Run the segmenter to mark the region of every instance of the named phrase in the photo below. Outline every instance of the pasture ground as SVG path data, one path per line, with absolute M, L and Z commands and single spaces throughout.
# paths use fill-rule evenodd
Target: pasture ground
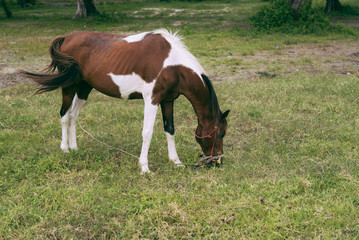
M 265 2 L 259 1 L 239 1 L 190 3 L 186 2 L 102 2 L 97 5 L 105 17 L 75 21 L 71 19 L 76 9 L 72 1 L 57 3 L 49 1 L 23 10 L 11 5 L 14 15 L 12 20 L 0 19 L 0 239 L 121 239 L 179 239 L 356 239 L 359 235 L 359 106 L 359 44 L 358 16 L 346 13 L 332 14 L 330 20 L 350 26 L 352 33 L 337 33 L 302 35 L 257 33 L 251 29 L 246 18 Z M 60 151 L 61 132 L 58 113 L 61 105 L 60 90 L 32 97 L 36 86 L 16 74 L 17 68 L 39 71 L 49 64 L 47 49 L 54 36 L 81 30 L 105 31 L 125 34 L 155 29 L 164 27 L 179 30 L 190 50 L 202 63 L 214 85 L 222 110 L 230 109 L 228 134 L 225 138 L 225 162 L 223 167 L 216 169 L 177 168 L 169 162 L 160 111 L 157 118 L 149 155 L 151 174 L 142 177 L 136 160 L 97 143 L 78 128 L 78 151 L 66 154 Z M 140 153 L 143 112 L 143 101 L 118 100 L 93 92 L 79 117 L 81 125 L 102 141 L 126 150 L 136 155 Z M 181 160 L 186 163 L 195 162 L 200 149 L 192 135 L 196 126 L 196 118 L 190 104 L 183 96 L 175 104 L 175 121 L 177 148 Z M 352 12 L 359 12 L 358 2 L 342 0 L 352 8 Z

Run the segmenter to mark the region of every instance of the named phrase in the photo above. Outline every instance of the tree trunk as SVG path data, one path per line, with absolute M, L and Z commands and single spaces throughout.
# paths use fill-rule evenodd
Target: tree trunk
M 98 15 L 102 15 L 96 7 L 93 0 L 77 0 L 77 10 L 75 16 L 75 18 L 85 18 L 89 16 Z
M 12 17 L 12 13 L 7 6 L 6 2 L 5 0 L 1 0 L 1 4 L 5 12 L 7 18 L 11 18 Z
M 310 5 L 312 1 L 313 0 L 286 0 L 289 5 L 292 6 L 292 7 L 294 11 L 294 17 L 299 16 L 300 12 L 300 7 L 301 7 L 303 3 L 308 2 Z
M 341 8 L 341 2 L 340 4 L 339 0 L 327 0 L 325 10 L 327 12 L 338 10 Z

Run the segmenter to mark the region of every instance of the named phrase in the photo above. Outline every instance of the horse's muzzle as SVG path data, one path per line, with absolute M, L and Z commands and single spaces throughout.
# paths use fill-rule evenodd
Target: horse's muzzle
M 207 166 L 212 167 L 212 166 L 219 167 L 223 164 L 223 159 L 225 158 L 221 155 L 217 155 L 219 156 L 213 156 L 212 155 L 211 160 L 208 164 L 207 162 Z
M 213 166 L 218 167 L 219 167 L 224 164 L 223 163 L 224 157 L 222 155 L 214 154 L 211 156 L 205 156 L 204 154 L 200 154 L 199 157 L 203 159 L 203 164 L 209 168 Z

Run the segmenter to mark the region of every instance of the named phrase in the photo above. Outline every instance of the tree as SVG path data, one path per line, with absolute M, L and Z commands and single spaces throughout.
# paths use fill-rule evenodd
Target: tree
M 6 2 L 5 0 L 1 0 L 1 4 L 5 12 L 7 18 L 11 18 L 12 17 L 12 13 L 7 6 Z
M 96 7 L 93 0 L 77 0 L 77 10 L 75 16 L 75 18 L 85 18 L 88 16 L 89 16 L 102 15 Z
M 36 4 L 36 0 L 19 0 L 17 1 L 19 5 L 20 4 L 22 8 L 34 5 Z
M 325 10 L 327 12 L 338 10 L 340 10 L 341 6 L 341 2 L 340 4 L 339 0 L 327 0 Z
M 286 0 L 288 4 L 292 7 L 294 11 L 294 15 L 295 17 L 299 16 L 300 12 L 300 8 L 304 2 L 305 3 L 311 4 L 312 0 Z
M 309 2 L 307 3 L 311 4 L 312 0 L 286 0 L 289 5 L 292 6 L 292 7 L 294 11 L 294 13 L 297 17 L 299 14 L 300 9 L 301 5 L 305 2 Z M 339 0 L 326 0 L 326 4 L 325 11 L 328 12 L 338 10 L 341 8 L 341 4 Z

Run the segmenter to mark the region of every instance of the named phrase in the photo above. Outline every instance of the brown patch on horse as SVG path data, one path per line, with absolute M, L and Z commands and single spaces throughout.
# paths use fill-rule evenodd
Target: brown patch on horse
M 142 93 L 136 92 L 132 93 L 131 93 L 128 98 L 129 99 L 142 99 L 143 98 Z
M 162 101 L 171 101 L 177 98 L 181 93 L 188 99 L 189 99 L 193 106 L 197 115 L 204 119 L 213 120 L 212 114 L 209 110 L 211 102 L 207 100 L 210 99 L 210 92 L 208 88 L 201 79 L 193 70 L 181 65 L 176 65 L 164 68 L 157 80 L 153 90 L 152 104 L 158 104 Z
M 73 57 L 79 63 L 83 78 L 87 82 L 96 89 L 110 96 L 121 97 L 118 87 L 107 74 L 112 73 L 116 75 L 126 75 L 134 73 L 138 74 L 145 82 L 149 83 L 156 79 L 163 67 L 163 63 L 168 56 L 171 47 L 165 38 L 158 34 L 149 33 L 141 41 L 129 43 L 122 38 L 116 35 L 93 32 L 82 32 L 70 35 L 66 37 L 61 49 L 62 52 Z

